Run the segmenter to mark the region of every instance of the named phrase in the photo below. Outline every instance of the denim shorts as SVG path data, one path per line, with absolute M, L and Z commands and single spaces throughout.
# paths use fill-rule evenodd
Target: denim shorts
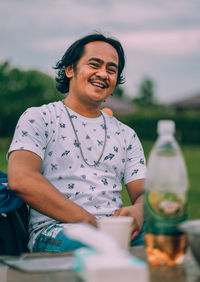
M 87 246 L 80 242 L 79 241 L 73 240 L 65 235 L 63 232 L 64 227 L 69 224 L 61 223 L 56 223 L 58 224 L 53 224 L 44 228 L 43 229 L 37 237 L 33 247 L 33 252 L 56 252 L 73 251 L 77 249 L 82 247 L 86 247 Z M 130 242 L 130 246 L 134 246 L 143 245 L 144 243 L 144 225 L 142 229 L 136 238 L 132 241 Z

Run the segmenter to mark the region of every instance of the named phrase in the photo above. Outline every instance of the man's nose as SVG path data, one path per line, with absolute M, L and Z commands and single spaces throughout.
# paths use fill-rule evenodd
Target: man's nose
M 98 76 L 103 79 L 108 79 L 108 75 L 107 70 L 102 68 L 101 70 L 100 68 L 96 74 Z

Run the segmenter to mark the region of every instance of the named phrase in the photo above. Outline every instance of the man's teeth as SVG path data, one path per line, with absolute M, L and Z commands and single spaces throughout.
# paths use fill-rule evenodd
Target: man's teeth
M 97 82 L 91 82 L 91 84 L 102 88 L 105 88 L 105 85 Z

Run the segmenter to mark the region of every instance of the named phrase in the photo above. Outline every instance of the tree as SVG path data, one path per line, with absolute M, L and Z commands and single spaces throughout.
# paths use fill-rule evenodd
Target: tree
M 155 97 L 155 88 L 153 80 L 151 78 L 145 77 L 147 78 L 144 78 L 139 87 L 138 93 L 136 97 L 136 98 L 133 99 L 133 102 L 139 106 L 148 107 L 155 106 L 157 103 L 157 101 Z
M 9 137 L 13 134 L 16 124 L 16 123 L 20 116 L 28 107 L 37 106 L 57 100 L 61 100 L 61 96 L 58 92 L 55 87 L 55 83 L 54 79 L 50 76 L 46 74 L 36 70 L 29 70 L 25 71 L 18 68 L 14 68 L 10 66 L 10 62 L 6 61 L 0 64 L 0 103 L 1 107 L 0 116 L 0 137 L 5 136 Z
M 125 94 L 124 91 L 124 89 L 120 86 L 118 85 L 115 89 L 113 93 L 113 96 L 117 97 L 121 99 L 123 99 Z

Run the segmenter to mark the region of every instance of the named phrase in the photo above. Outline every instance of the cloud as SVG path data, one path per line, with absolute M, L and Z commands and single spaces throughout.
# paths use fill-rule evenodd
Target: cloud
M 162 1 L 158 0 L 150 1 L 134 0 L 136 1 L 128 0 L 119 1 L 113 0 L 100 1 L 90 0 L 79 1 L 77 0 L 37 0 L 33 1 L 19 0 L 0 1 L 0 20 L 2 24 L 6 29 L 10 29 L 14 28 L 18 30 L 24 30 L 28 29 L 33 31 L 33 27 L 37 30 L 50 32 L 56 29 L 57 31 L 66 29 L 68 32 L 78 30 L 87 26 L 95 28 L 97 27 L 110 28 L 115 31 L 119 30 L 128 30 L 140 28 L 148 29 L 149 28 L 155 29 L 166 28 L 172 22 L 173 26 L 177 26 L 187 24 L 191 22 L 199 21 L 199 15 L 200 3 L 194 0 L 168 1 Z
M 83 1 L 77 0 L 36 0 L 32 2 L 23 0 L 8 0 L 0 2 L 0 16 L 1 26 L 0 30 L 3 35 L 5 41 L 7 36 L 8 43 L 17 36 L 20 41 L 24 38 L 31 49 L 35 48 L 42 51 L 53 52 L 60 50 L 70 42 L 78 37 L 95 30 L 107 31 L 114 35 L 119 37 L 127 48 L 138 49 L 145 52 L 152 53 L 158 52 L 160 54 L 185 54 L 198 51 L 200 26 L 199 13 L 200 4 L 193 0 L 171 1 L 161 1 L 157 0 L 151 1 L 138 0 L 134 1 L 130 0 L 119 1 L 111 0 L 102 1 L 94 0 L 87 0 Z
M 73 37 L 66 37 L 62 36 L 64 37 L 56 37 L 43 39 L 35 40 L 33 43 L 32 47 L 37 50 L 39 51 L 53 53 L 57 53 L 68 48 L 66 47 L 70 47 L 68 46 L 76 39 Z
M 194 28 L 196 29 L 188 29 L 168 31 L 137 31 L 126 33 L 120 33 L 115 36 L 119 39 L 126 50 L 131 52 L 138 51 L 142 53 L 158 55 L 173 55 L 178 56 L 187 55 L 200 52 L 200 29 Z M 53 37 L 40 39 L 33 42 L 33 47 L 44 52 L 57 52 L 65 49 L 77 38 L 70 36 L 72 37 L 68 37 L 63 36 L 59 37 Z
M 134 50 L 140 50 L 140 52 L 144 52 L 148 54 L 169 55 L 185 55 L 200 52 L 200 29 L 197 28 L 193 29 L 188 29 L 168 31 L 146 31 L 127 33 L 119 35 L 122 42 L 123 42 L 127 49 L 131 49 L 134 53 Z

